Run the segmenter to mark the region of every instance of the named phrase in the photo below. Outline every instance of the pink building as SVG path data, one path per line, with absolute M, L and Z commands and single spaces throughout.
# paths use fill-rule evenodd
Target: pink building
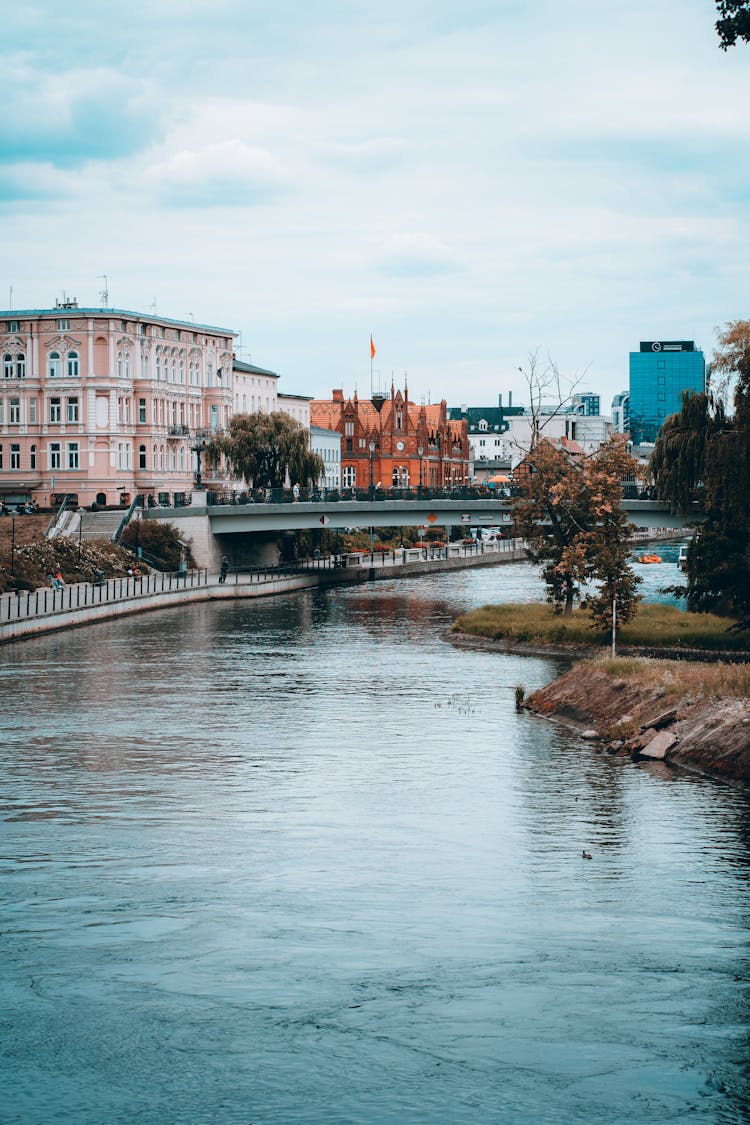
M 0 311 L 0 357 L 3 366 L 0 387 L 0 498 L 11 503 L 33 498 L 42 507 L 57 505 L 67 493 L 83 505 L 128 503 L 136 493 L 148 494 L 155 502 L 178 503 L 195 487 L 196 446 L 227 425 L 232 408 L 233 334 L 232 330 L 108 308 L 79 308 L 76 301 L 66 301 L 52 309 Z M 210 469 L 203 459 L 203 484 L 211 488 Z

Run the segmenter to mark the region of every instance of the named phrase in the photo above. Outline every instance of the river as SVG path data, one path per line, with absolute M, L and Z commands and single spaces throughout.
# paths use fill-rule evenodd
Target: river
M 243 1125 L 268 1123 L 735 1122 L 750 1120 L 748 855 L 750 812 L 746 791 L 665 767 L 610 759 L 553 723 L 514 710 L 515 685 L 531 690 L 557 674 L 554 661 L 454 649 L 440 635 L 456 613 L 487 602 L 536 596 L 539 582 L 529 565 L 512 565 L 227 605 L 222 603 L 156 612 L 9 645 L 0 652 L 0 787 L 2 814 L 0 981 L 1 1121 L 22 1123 Z

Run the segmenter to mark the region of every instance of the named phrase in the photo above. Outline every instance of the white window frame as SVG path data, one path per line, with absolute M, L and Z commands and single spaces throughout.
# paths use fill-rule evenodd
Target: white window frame
M 52 470 L 61 470 L 61 443 L 59 442 L 50 442 L 48 446 L 48 450 L 49 468 Z
M 80 447 L 78 442 L 66 442 L 66 461 L 68 470 L 78 470 L 80 467 Z

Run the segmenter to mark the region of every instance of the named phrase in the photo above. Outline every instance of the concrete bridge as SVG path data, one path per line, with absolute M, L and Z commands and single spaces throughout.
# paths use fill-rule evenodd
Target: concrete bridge
M 458 498 L 432 495 L 413 499 L 390 499 L 386 493 L 379 499 L 352 499 L 332 501 L 267 503 L 208 504 L 206 493 L 194 492 L 191 506 L 177 509 L 149 509 L 142 514 L 148 519 L 165 519 L 171 521 L 192 541 L 194 554 L 200 566 L 215 566 L 224 550 L 233 553 L 231 538 L 254 533 L 259 543 L 283 532 L 325 528 L 332 530 L 388 526 L 451 526 L 511 528 L 513 500 L 506 498 Z M 625 500 L 622 505 L 637 528 L 674 530 L 686 527 L 691 519 L 673 514 L 665 502 L 654 500 Z M 261 561 L 262 553 L 252 561 Z

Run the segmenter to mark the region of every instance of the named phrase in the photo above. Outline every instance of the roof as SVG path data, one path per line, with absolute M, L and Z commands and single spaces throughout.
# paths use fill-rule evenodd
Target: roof
M 312 401 L 313 396 L 308 396 L 283 392 L 279 392 L 277 396 L 278 399 L 289 399 L 307 402 Z
M 236 359 L 234 359 L 232 364 L 233 370 L 242 373 L 260 375 L 276 379 L 280 378 L 278 373 L 252 365 Z
M 322 437 L 334 437 L 340 440 L 341 436 L 338 431 L 312 424 L 310 427 L 311 434 L 316 434 Z
M 131 319 L 140 322 L 170 325 L 194 331 L 202 331 L 227 336 L 235 336 L 239 334 L 231 329 L 197 323 L 190 320 L 179 320 L 162 316 L 152 313 L 141 313 L 131 310 L 106 307 L 81 307 L 77 306 L 54 307 L 50 309 L 0 310 L 0 320 L 17 320 L 43 317 L 66 318 L 73 319 L 86 316 L 94 316 Z

